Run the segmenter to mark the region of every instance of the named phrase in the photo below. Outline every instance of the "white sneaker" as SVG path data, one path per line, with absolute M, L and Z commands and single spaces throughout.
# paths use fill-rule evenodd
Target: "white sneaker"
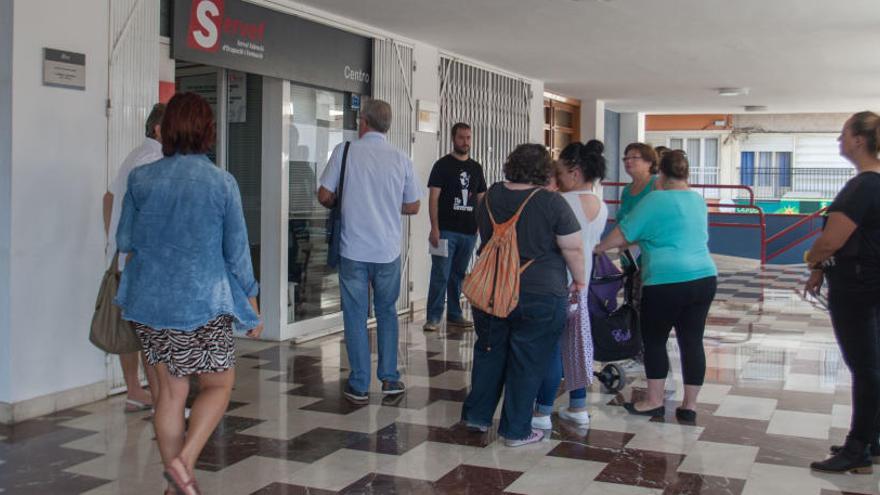
M 474 423 L 466 422 L 465 424 L 467 429 L 472 432 L 485 433 L 489 431 L 489 426 Z
M 531 423 L 533 429 L 544 430 L 552 430 L 552 425 L 551 418 L 548 414 L 547 416 L 533 416 Z
M 504 442 L 507 447 L 517 447 L 529 444 L 534 443 L 540 442 L 544 437 L 543 431 L 537 430 L 533 430 L 527 438 L 518 440 L 507 439 L 506 438 Z
M 571 422 L 583 427 L 590 425 L 590 417 L 588 411 L 583 411 L 573 412 L 568 409 L 570 408 L 562 408 L 558 413 L 560 418 Z M 534 420 L 533 423 L 534 426 Z

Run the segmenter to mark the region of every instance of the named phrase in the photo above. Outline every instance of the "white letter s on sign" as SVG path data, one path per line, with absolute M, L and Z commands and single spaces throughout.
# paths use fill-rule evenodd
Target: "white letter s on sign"
M 192 32 L 193 38 L 200 46 L 206 49 L 210 49 L 217 43 L 219 35 L 219 30 L 217 25 L 211 17 L 216 18 L 221 14 L 218 7 L 212 0 L 201 0 L 196 8 L 196 16 L 198 24 L 208 33 L 206 34 L 199 30 Z

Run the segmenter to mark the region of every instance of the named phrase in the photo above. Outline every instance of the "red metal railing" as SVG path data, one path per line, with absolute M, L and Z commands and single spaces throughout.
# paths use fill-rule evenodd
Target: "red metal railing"
M 777 233 L 767 238 L 765 243 L 768 244 L 781 238 L 785 235 L 804 225 L 809 222 L 810 224 L 809 232 L 805 235 L 789 243 L 780 249 L 772 253 L 767 256 L 767 261 L 771 260 L 786 251 L 814 236 L 821 231 L 821 228 L 813 228 L 813 222 L 824 215 L 827 210 L 827 206 L 803 218 L 802 219 Z
M 737 185 L 709 184 L 689 184 L 689 187 L 693 189 L 718 189 L 739 190 L 743 190 L 747 192 L 749 197 L 749 205 L 755 205 L 755 194 L 751 186 Z M 621 187 L 629 185 L 629 183 L 621 182 L 602 182 L 601 185 L 609 187 Z
M 736 228 L 745 228 L 758 229 L 760 234 L 760 259 L 762 266 L 768 261 L 767 252 L 767 246 L 769 241 L 766 232 L 766 220 L 764 212 L 759 206 L 755 205 L 755 196 L 751 187 L 739 185 L 690 184 L 690 188 L 717 189 L 735 189 L 747 191 L 749 196 L 749 204 L 731 204 L 707 203 L 707 207 L 718 208 L 729 208 L 753 211 L 758 218 L 758 223 L 754 224 L 730 222 L 710 222 L 709 227 Z M 712 212 L 713 215 L 723 215 L 736 216 L 749 215 L 748 213 L 738 212 Z M 602 186 L 617 187 L 628 185 L 628 183 L 612 182 L 603 182 Z M 608 204 L 620 204 L 620 200 L 604 200 Z M 791 247 L 787 247 L 782 250 L 774 253 L 774 257 L 778 255 Z
M 746 228 L 754 228 L 759 229 L 760 235 L 760 256 L 761 264 L 764 265 L 768 260 L 766 253 L 767 247 L 766 220 L 763 210 L 758 206 L 753 204 L 745 205 L 733 205 L 715 204 L 707 203 L 708 207 L 728 208 L 745 209 L 754 211 L 758 218 L 758 224 L 752 224 L 729 222 L 710 222 L 709 227 Z M 739 211 L 730 213 L 724 212 L 713 212 L 712 215 L 722 215 L 737 216 L 742 214 Z

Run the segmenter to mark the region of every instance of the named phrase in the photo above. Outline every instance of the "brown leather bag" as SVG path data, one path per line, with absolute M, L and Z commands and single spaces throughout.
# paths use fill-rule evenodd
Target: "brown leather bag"
M 488 192 L 485 197 L 486 207 L 493 229 L 492 237 L 483 247 L 471 273 L 467 275 L 463 283 L 462 290 L 472 306 L 486 313 L 504 319 L 518 306 L 520 287 L 520 275 L 531 264 L 533 259 L 521 267 L 518 247 L 516 225 L 526 205 L 539 190 L 537 187 L 526 199 L 512 217 L 501 225 L 496 222 L 490 206 Z
M 122 318 L 122 311 L 113 301 L 117 293 L 121 274 L 118 268 L 118 260 L 119 254 L 117 251 L 101 282 L 93 316 L 89 338 L 93 345 L 110 354 L 122 354 L 141 351 L 142 346 L 130 323 Z

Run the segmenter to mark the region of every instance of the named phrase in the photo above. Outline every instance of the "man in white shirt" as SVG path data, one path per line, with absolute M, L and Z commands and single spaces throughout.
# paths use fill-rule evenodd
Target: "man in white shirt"
M 108 237 L 106 246 L 107 264 L 111 263 L 116 251 L 116 233 L 122 208 L 122 202 L 127 190 L 127 178 L 134 168 L 156 161 L 163 158 L 161 139 L 161 122 L 164 115 L 165 105 L 160 103 L 154 105 L 146 121 L 146 138 L 142 144 L 130 152 L 120 167 L 115 178 L 103 198 L 103 211 L 105 231 Z M 125 412 L 135 412 L 152 409 L 152 396 L 156 394 L 158 383 L 155 370 L 149 365 L 141 352 L 119 354 L 120 362 L 128 391 Z M 139 354 L 144 367 L 150 391 L 144 390 L 141 386 L 138 375 L 138 364 Z M 119 270 L 124 269 L 126 259 L 124 253 L 119 254 Z
M 401 271 L 401 215 L 417 215 L 424 191 L 415 177 L 411 160 L 388 142 L 385 135 L 391 124 L 391 107 L 387 102 L 374 99 L 364 104 L 359 121 L 359 140 L 350 143 L 345 171 L 341 217 L 339 279 L 343 313 L 345 340 L 351 371 L 344 394 L 356 403 L 368 401 L 371 359 L 367 322 L 371 287 L 376 318 L 379 362 L 377 373 L 384 395 L 396 395 L 406 391 L 397 368 L 398 328 L 397 301 L 400 293 Z M 344 142 L 335 148 L 320 180 L 319 203 L 331 209 L 337 201 L 336 193 L 340 179 Z

